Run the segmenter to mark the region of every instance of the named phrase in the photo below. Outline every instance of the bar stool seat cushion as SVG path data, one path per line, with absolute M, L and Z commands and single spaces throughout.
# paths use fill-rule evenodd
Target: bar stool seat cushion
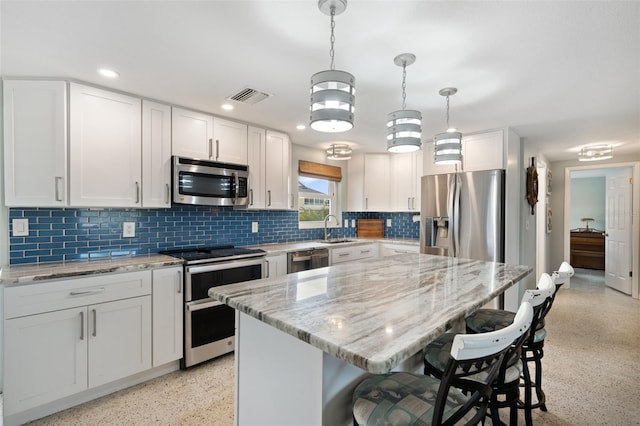
M 354 418 L 358 425 L 428 425 L 432 423 L 433 413 L 440 384 L 440 380 L 427 376 L 402 372 L 373 375 L 359 384 L 356 388 L 353 395 L 353 412 Z M 445 421 L 467 401 L 467 397 L 460 391 L 452 387 L 449 392 L 442 420 Z M 477 412 L 473 409 L 464 416 L 465 420 L 470 421 Z
M 493 331 L 504 328 L 511 324 L 515 316 L 514 312 L 495 309 L 479 309 L 465 319 L 465 324 L 467 329 L 475 333 L 483 333 Z
M 447 363 L 455 333 L 445 333 L 427 345 L 423 351 L 425 364 L 426 363 L 440 372 L 443 372 Z M 519 357 L 514 353 L 512 358 L 508 362 L 508 367 L 505 373 L 505 383 L 511 383 L 515 381 L 518 381 L 522 373 L 522 363 Z

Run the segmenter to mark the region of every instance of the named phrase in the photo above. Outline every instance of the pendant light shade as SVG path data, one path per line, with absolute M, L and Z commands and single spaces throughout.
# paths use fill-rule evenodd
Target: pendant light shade
M 446 132 L 435 135 L 434 140 L 434 164 L 458 164 L 462 162 L 462 134 L 456 131 L 449 126 L 449 97 L 457 92 L 457 88 L 444 88 L 439 91 L 440 96 L 446 96 L 446 112 L 447 130 Z
M 349 130 L 353 127 L 355 106 L 355 79 L 353 75 L 344 71 L 335 70 L 334 63 L 334 45 L 335 39 L 334 32 L 335 24 L 334 17 L 345 11 L 347 4 L 347 0 L 319 0 L 318 9 L 331 17 L 331 43 L 330 54 L 331 62 L 329 70 L 318 72 L 311 77 L 310 105 L 310 127 L 316 131 L 325 132 L 343 132 Z
M 402 110 L 395 111 L 387 115 L 387 127 L 388 131 L 387 140 L 387 151 L 395 153 L 412 152 L 421 149 L 421 122 L 422 116 L 420 111 L 412 110 L 406 110 L 406 67 L 414 63 L 416 59 L 415 55 L 408 53 L 398 55 L 394 59 L 394 63 L 403 68 L 402 92 Z
M 579 154 L 578 161 L 595 161 L 609 159 L 613 158 L 613 152 L 612 145 L 608 144 L 599 144 L 597 145 L 592 145 L 586 146 L 582 148 Z

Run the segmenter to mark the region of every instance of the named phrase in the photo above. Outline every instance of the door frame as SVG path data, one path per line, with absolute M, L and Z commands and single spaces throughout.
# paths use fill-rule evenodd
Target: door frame
M 637 186 L 640 181 L 640 162 L 625 162 L 621 163 L 611 163 L 582 166 L 571 166 L 565 167 L 564 215 L 563 238 L 563 257 L 570 260 L 570 220 L 569 216 L 571 201 L 571 171 L 616 168 L 631 167 L 633 179 L 632 190 L 632 217 L 634 218 L 632 226 L 632 241 L 633 253 L 631 267 L 633 272 L 632 281 L 632 291 L 631 298 L 640 299 L 639 269 L 640 261 L 640 220 L 637 220 L 640 212 L 640 196 L 638 196 Z M 569 281 L 567 287 L 570 287 L 570 279 Z

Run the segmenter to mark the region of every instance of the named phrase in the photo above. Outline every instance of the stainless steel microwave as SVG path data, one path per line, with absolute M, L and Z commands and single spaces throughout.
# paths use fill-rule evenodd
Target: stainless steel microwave
M 214 162 L 174 156 L 172 163 L 172 195 L 173 203 L 181 204 L 246 207 L 248 200 L 248 189 L 249 167 L 244 165 Z

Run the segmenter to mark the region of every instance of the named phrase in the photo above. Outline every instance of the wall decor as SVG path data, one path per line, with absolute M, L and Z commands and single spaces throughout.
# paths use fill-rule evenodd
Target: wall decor
M 537 171 L 535 165 L 535 157 L 531 157 L 531 165 L 526 170 L 526 197 L 528 202 L 531 207 L 531 215 L 535 215 L 535 206 L 538 200 L 538 178 Z
M 550 208 L 547 208 L 546 217 L 546 229 L 547 233 L 551 233 L 552 229 L 552 212 Z
M 549 170 L 547 170 L 546 185 L 546 192 L 547 194 L 551 194 L 552 190 L 552 172 Z

